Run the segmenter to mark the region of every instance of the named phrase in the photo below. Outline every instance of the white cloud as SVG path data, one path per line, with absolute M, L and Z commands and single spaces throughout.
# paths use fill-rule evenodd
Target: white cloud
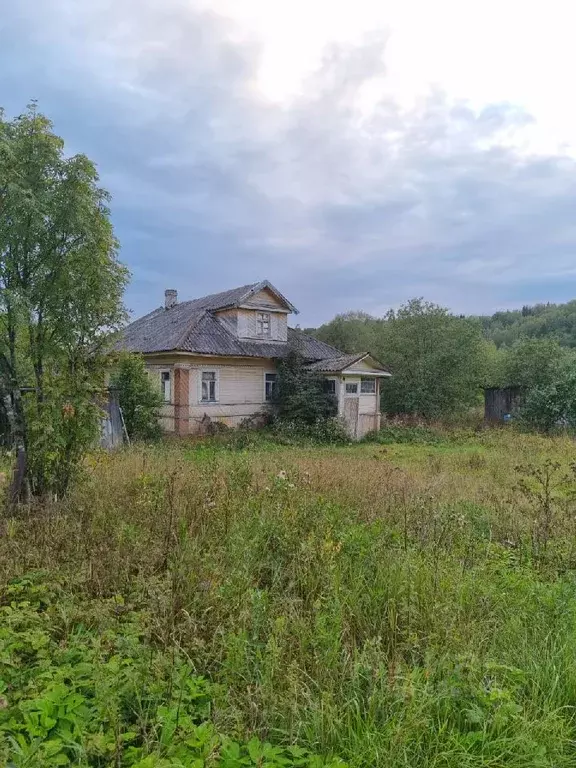
M 324 315 L 342 308 L 343 297 L 369 310 L 420 293 L 467 311 L 514 299 L 519 286 L 571 276 L 576 234 L 572 222 L 576 190 L 573 159 L 547 151 L 557 142 L 544 107 L 553 103 L 552 114 L 566 116 L 561 139 L 570 140 L 569 100 L 555 97 L 552 80 L 567 90 L 569 73 L 558 64 L 576 57 L 561 34 L 555 57 L 545 39 L 561 23 L 524 8 L 519 30 L 517 0 L 500 9 L 493 0 L 475 4 L 450 1 L 330 4 L 320 0 L 286 4 L 215 0 L 122 0 L 44 0 L 44 17 L 32 0 L 23 0 L 18 12 L 23 15 L 31 50 L 41 59 L 51 87 L 68 96 L 77 112 L 76 125 L 95 148 L 104 179 L 115 195 L 115 210 L 129 221 L 124 230 L 125 256 L 137 270 L 139 295 L 154 274 L 178 275 L 182 294 L 193 294 L 265 275 L 289 289 L 324 293 Z M 537 31 L 543 55 L 538 76 L 530 43 Z M 155 252 L 162 252 L 162 268 L 149 268 Z M 217 254 L 218 262 L 202 257 L 202 252 Z
M 256 78 L 262 92 L 272 99 L 286 101 L 302 90 L 308 74 L 319 65 L 325 46 L 331 43 L 357 44 L 365 34 L 376 31 L 388 33 L 386 91 L 404 106 L 410 106 L 431 88 L 440 88 L 453 98 L 468 99 L 478 108 L 494 102 L 509 101 L 518 104 L 537 117 L 530 145 L 543 150 L 556 150 L 559 144 L 573 145 L 576 132 L 576 114 L 569 100 L 560 95 L 571 93 L 576 56 L 573 38 L 576 9 L 570 0 L 527 3 L 523 0 L 443 0 L 391 0 L 385 3 L 375 0 L 335 3 L 330 0 L 293 0 L 281 3 L 264 0 L 197 0 L 196 5 L 213 9 L 236 22 L 235 39 L 253 38 L 260 42 L 261 54 Z

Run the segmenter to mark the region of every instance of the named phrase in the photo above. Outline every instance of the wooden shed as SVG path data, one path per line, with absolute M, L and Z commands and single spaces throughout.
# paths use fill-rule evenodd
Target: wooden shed
M 484 391 L 485 411 L 484 415 L 486 422 L 504 422 L 507 416 L 511 416 L 518 409 L 521 404 L 522 398 L 522 389 L 519 387 L 507 387 L 503 388 L 486 388 Z

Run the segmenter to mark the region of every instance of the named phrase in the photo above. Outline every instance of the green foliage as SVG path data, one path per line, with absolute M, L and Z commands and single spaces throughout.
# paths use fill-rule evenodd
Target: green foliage
M 72 377 L 59 377 L 59 381 L 45 385 L 43 402 L 40 409 L 35 408 L 32 395 L 25 409 L 28 447 L 27 454 L 27 472 L 32 491 L 39 496 L 50 491 L 60 498 L 66 493 L 70 483 L 79 472 L 81 459 L 98 438 L 101 411 L 91 378 L 76 378 Z
M 277 362 L 278 382 L 275 403 L 276 417 L 282 422 L 289 422 L 300 423 L 304 425 L 313 425 L 317 422 L 335 417 L 337 410 L 336 398 L 332 395 L 325 393 L 323 389 L 323 377 L 306 368 L 305 362 L 297 348 L 290 350 L 288 356 Z
M 576 570 L 575 484 L 568 467 L 576 456 L 573 441 L 497 430 L 463 437 L 459 443 L 435 442 L 422 429 L 413 443 L 292 448 L 257 446 L 242 454 L 223 449 L 217 441 L 137 446 L 120 453 L 89 456 L 89 471 L 51 515 L 28 515 L 6 520 L 0 544 L 0 762 L 12 761 L 18 768 L 66 764 L 89 768 L 193 768 L 339 765 L 334 753 L 353 768 L 435 766 L 446 768 L 570 768 L 574 765 Z
M 0 759 L 11 759 L 14 768 L 29 766 L 60 766 L 136 768 L 200 768 L 204 766 L 235 768 L 266 765 L 270 768 L 345 768 L 343 761 L 318 757 L 297 746 L 278 747 L 254 737 L 245 742 L 220 735 L 211 720 L 211 689 L 206 680 L 194 673 L 183 654 L 175 648 L 159 650 L 142 639 L 148 632 L 146 617 L 118 597 L 93 603 L 70 598 L 59 584 L 48 581 L 46 574 L 38 573 L 13 580 L 5 589 L 0 614 Z
M 381 320 L 359 312 L 340 315 L 316 332 L 317 337 L 347 352 L 370 352 L 390 368 L 394 376 L 382 382 L 382 411 L 391 414 L 411 414 L 426 417 L 437 417 L 461 411 L 478 401 L 481 389 L 492 366 L 495 350 L 483 339 L 480 324 L 475 321 L 452 315 L 448 310 L 420 299 L 413 299 L 397 311 L 391 311 Z
M 549 429 L 560 420 L 571 424 L 570 377 L 566 368 L 571 364 L 576 367 L 573 349 L 576 345 L 576 300 L 563 305 L 543 304 L 512 311 L 495 313 L 492 317 L 456 318 L 440 307 L 414 299 L 397 313 L 392 312 L 383 318 L 375 318 L 358 311 L 340 315 L 314 332 L 317 337 L 347 352 L 371 352 L 391 368 L 395 376 L 382 384 L 382 409 L 389 413 L 411 413 L 429 417 L 448 416 L 476 402 L 481 386 L 520 386 L 527 394 L 523 422 L 539 429 Z M 486 340 L 482 344 L 479 330 Z
M 314 335 L 321 340 L 347 353 L 375 352 L 379 347 L 379 336 L 382 330 L 383 321 L 363 312 L 347 312 L 336 316 L 333 320 L 314 331 Z
M 525 426 L 548 432 L 558 426 L 576 427 L 576 357 L 573 351 L 562 347 L 556 340 L 549 338 L 521 338 L 509 348 L 502 347 L 498 351 L 496 363 L 492 368 L 489 383 L 493 386 L 503 386 L 520 387 L 522 391 L 522 403 L 518 415 Z
M 119 403 L 122 409 L 127 431 L 131 440 L 153 440 L 160 438 L 159 412 L 162 402 L 161 394 L 154 385 L 146 371 L 144 360 L 141 356 L 129 354 L 121 355 L 110 383 L 118 390 Z
M 525 306 L 520 310 L 501 311 L 489 316 L 479 317 L 487 338 L 495 342 L 497 346 L 511 346 L 517 341 L 523 338 L 546 339 L 554 339 L 563 347 L 576 348 L 576 300 L 562 304 L 539 304 L 532 306 Z
M 128 274 L 116 259 L 117 245 L 110 220 L 107 193 L 99 187 L 95 166 L 83 155 L 65 156 L 63 141 L 53 133 L 51 123 L 31 105 L 23 115 L 8 121 L 0 111 L 0 324 L 0 392 L 16 449 L 23 464 L 25 481 L 18 490 L 28 487 L 34 494 L 65 493 L 79 460 L 98 432 L 98 410 L 92 405 L 104 385 L 104 352 L 108 333 L 119 325 L 125 315 L 120 301 Z
M 399 443 L 433 445 L 443 442 L 445 439 L 438 431 L 430 427 L 421 425 L 413 426 L 403 426 L 389 425 L 385 424 L 379 431 L 370 433 L 365 437 L 365 441 L 370 443 L 389 444 L 395 444 Z
M 576 347 L 576 301 L 563 305 L 540 305 L 517 311 L 496 313 L 492 318 L 465 318 L 452 316 L 445 309 L 418 299 L 380 319 L 361 313 L 349 313 L 339 316 L 315 332 L 319 338 L 348 352 L 370 351 L 390 367 L 394 375 L 382 384 L 382 410 L 390 414 L 412 414 L 431 418 L 448 417 L 478 402 L 481 386 L 522 387 L 526 394 L 522 417 L 524 424 L 538 429 L 549 430 L 559 423 L 572 426 L 573 400 L 570 367 L 576 368 L 576 356 L 568 347 Z
M 517 341 L 509 348 L 501 350 L 499 370 L 496 375 L 494 386 L 514 386 L 526 388 L 546 386 L 552 384 L 559 376 L 562 366 L 569 361 L 576 360 L 571 352 L 563 348 L 553 339 L 545 339 L 524 338 Z
M 486 372 L 486 346 L 478 325 L 466 319 L 453 316 L 445 308 L 417 299 L 411 301 L 396 312 L 390 312 L 382 328 L 381 343 L 383 361 L 390 366 L 393 376 L 382 383 L 382 407 L 386 412 L 415 414 L 425 417 L 435 417 L 460 411 L 474 404 L 478 399 Z
M 571 361 L 558 366 L 552 379 L 535 385 L 527 389 L 519 414 L 522 421 L 529 426 L 544 431 L 550 431 L 556 427 L 576 428 L 576 365 Z

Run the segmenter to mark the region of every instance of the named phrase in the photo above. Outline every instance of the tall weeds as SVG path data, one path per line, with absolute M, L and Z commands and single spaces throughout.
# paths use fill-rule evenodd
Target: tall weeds
M 529 489 L 532 475 L 514 472 L 532 447 L 521 444 L 508 461 L 509 472 L 499 476 L 500 457 L 511 449 L 488 441 L 449 454 L 442 445 L 416 449 L 437 452 L 433 466 L 427 453 L 390 453 L 377 446 L 312 451 L 234 452 L 209 448 L 156 447 L 94 457 L 86 477 L 66 503 L 6 521 L 0 544 L 0 574 L 3 582 L 39 568 L 58 580 L 67 595 L 86 601 L 115 599 L 144 615 L 146 641 L 152 648 L 169 649 L 214 685 L 212 719 L 222 732 L 249 737 L 252 733 L 277 744 L 297 743 L 322 754 L 335 753 L 353 766 L 417 767 L 422 766 L 572 766 L 576 764 L 574 713 L 576 698 L 576 589 L 573 578 L 576 531 L 570 486 L 555 486 L 539 516 Z

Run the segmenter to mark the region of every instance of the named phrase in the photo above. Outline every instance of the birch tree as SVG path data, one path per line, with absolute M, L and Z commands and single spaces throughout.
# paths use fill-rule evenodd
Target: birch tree
M 122 298 L 128 272 L 117 260 L 118 245 L 111 225 L 108 193 L 99 186 L 96 167 L 84 154 L 66 156 L 63 140 L 54 133 L 51 122 L 31 104 L 25 113 L 10 121 L 0 110 L 0 393 L 11 428 L 16 455 L 16 467 L 10 494 L 13 503 L 26 491 L 34 495 L 65 493 L 74 470 L 94 436 L 98 421 L 97 394 L 103 384 L 106 344 L 110 334 L 125 319 Z

